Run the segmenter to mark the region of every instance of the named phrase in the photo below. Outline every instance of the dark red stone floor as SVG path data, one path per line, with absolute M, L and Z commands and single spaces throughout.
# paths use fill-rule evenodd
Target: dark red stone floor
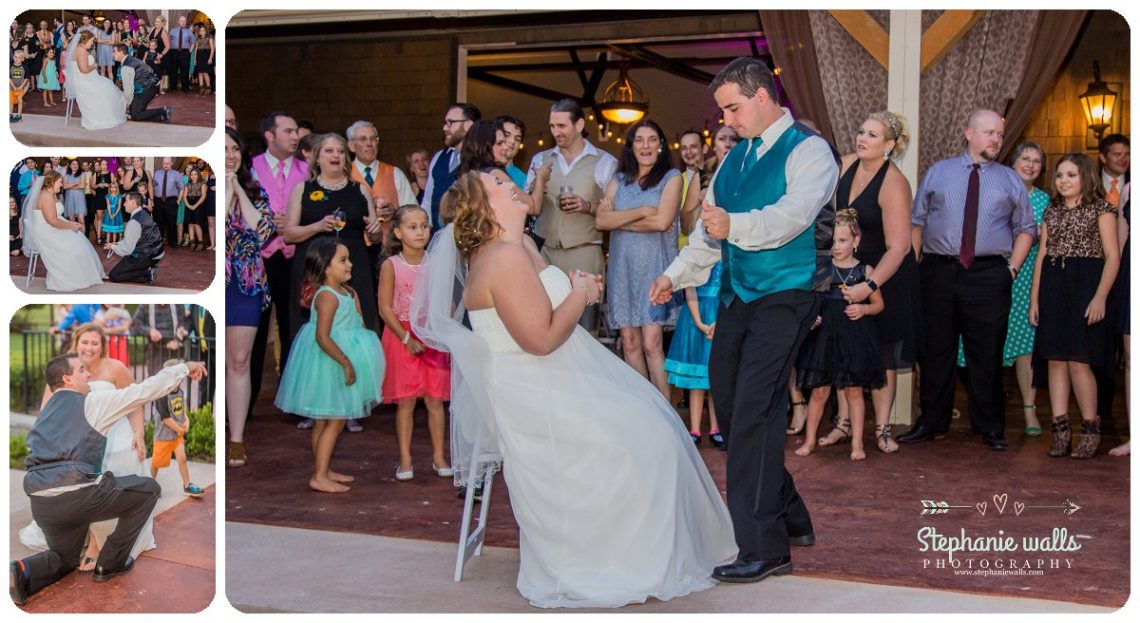
M 904 446 L 901 452 L 889 456 L 878 453 L 867 440 L 868 460 L 854 464 L 847 459 L 849 448 L 824 448 L 809 457 L 796 457 L 791 451 L 803 438 L 788 438 L 787 465 L 813 515 L 818 544 L 810 548 L 795 548 L 796 574 L 885 584 L 1069 601 L 1113 607 L 1122 606 L 1129 596 L 1129 459 L 1112 458 L 1103 452 L 1120 442 L 1116 437 L 1105 438 L 1100 455 L 1088 462 L 1046 457 L 1050 437 L 1024 438 L 1015 399 L 1008 407 L 1010 451 L 991 453 L 969 430 L 968 418 L 957 419 L 947 440 Z M 437 478 L 430 470 L 431 454 L 424 413 L 418 414 L 414 434 L 415 480 L 403 483 L 393 479 L 397 464 L 393 408 L 383 407 L 364 420 L 364 433 L 342 435 L 334 457 L 334 469 L 357 476 L 353 490 L 343 495 L 314 494 L 306 489 L 310 471 L 309 432 L 296 430 L 294 420 L 273 408 L 274 381 L 268 377 L 246 432 L 248 467 L 227 470 L 226 520 L 449 542 L 456 542 L 463 503 L 449 479 Z M 948 536 L 998 536 L 999 529 L 1016 538 L 1050 536 L 1055 528 L 1077 535 L 1081 550 L 1067 553 L 957 554 L 959 561 L 1001 558 L 1003 566 L 1045 563 L 1045 575 L 959 575 L 935 562 L 946 556 L 921 552 L 916 535 L 925 526 Z M 501 477 L 496 480 L 486 537 L 490 545 L 517 547 L 518 535 Z M 723 492 L 725 453 L 706 447 L 700 452 Z M 946 501 L 963 507 L 938 516 L 921 516 L 922 500 Z M 1068 498 L 1083 508 L 1069 517 L 1060 508 L 1026 508 L 1018 515 L 1014 506 L 1060 506 Z M 1121 393 L 1113 410 L 1121 429 L 1126 421 Z M 975 507 L 984 501 L 987 506 L 984 517 Z M 1007 496 L 1001 513 L 996 507 L 1003 494 Z M 965 409 L 963 392 L 959 391 L 959 408 Z M 1054 558 L 1063 568 L 1048 569 Z M 1046 406 L 1040 419 L 1050 421 Z
M 185 248 L 168 248 L 165 256 L 159 265 L 159 272 L 156 287 L 187 289 L 193 291 L 204 291 L 212 283 L 215 273 L 215 252 L 207 250 L 196 252 L 189 251 Z M 10 274 L 18 287 L 24 288 L 28 266 L 28 258 L 22 255 L 10 258 Z M 103 251 L 99 255 L 106 272 L 110 270 L 120 259 L 116 257 L 106 258 Z M 47 272 L 41 260 L 37 267 L 36 277 L 42 281 Z M 146 284 L 132 284 L 146 289 Z
M 196 613 L 206 608 L 214 599 L 216 590 L 215 527 L 216 489 L 210 486 L 200 500 L 188 499 L 156 517 L 154 531 L 158 547 L 140 556 L 132 572 L 99 585 L 94 584 L 89 573 L 74 572 L 56 584 L 38 593 L 20 609 L 31 613 Z
M 149 104 L 148 108 L 174 107 L 174 115 L 171 123 L 178 125 L 214 128 L 216 124 L 216 96 L 212 94 L 203 96 L 193 89 L 189 94 L 178 91 L 170 92 L 158 96 Z M 66 107 L 61 92 L 55 92 L 56 107 L 44 107 L 42 94 L 37 92 L 27 94 L 24 99 L 24 114 L 52 115 L 64 118 Z M 74 106 L 72 116 L 77 119 L 82 116 L 78 106 Z

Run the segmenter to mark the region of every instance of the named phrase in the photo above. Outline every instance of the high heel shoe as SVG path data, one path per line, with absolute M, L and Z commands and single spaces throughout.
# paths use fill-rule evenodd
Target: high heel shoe
M 1101 422 L 1098 415 L 1093 421 L 1082 421 L 1082 436 L 1076 447 L 1070 455 L 1070 458 L 1077 459 L 1089 459 L 1094 457 L 1098 450 L 1101 440 Z
M 1071 454 L 1072 448 L 1072 434 L 1068 419 L 1068 414 L 1054 416 L 1052 423 L 1052 441 L 1050 449 L 1048 453 L 1049 457 L 1061 457 Z
M 877 447 L 879 451 L 885 454 L 893 453 L 898 451 L 899 447 L 892 437 L 891 431 L 891 427 L 888 423 L 887 425 L 878 425 L 875 429 Z
M 807 416 L 806 409 L 807 401 L 797 401 L 790 404 L 793 411 L 793 415 L 789 426 L 786 430 L 786 436 L 796 436 L 801 434 L 805 431 Z M 802 414 L 797 426 L 796 419 L 797 413 Z M 796 411 L 796 407 L 802 407 L 800 411 Z
M 840 444 L 849 440 L 851 435 L 850 419 L 840 419 L 833 429 L 824 437 L 817 442 L 817 445 L 823 447 Z
M 1035 426 L 1026 426 L 1024 431 L 1027 437 L 1033 438 L 1042 436 L 1043 431 L 1039 424 Z M 1030 404 L 1022 405 L 1023 411 L 1027 411 L 1026 416 L 1032 415 L 1036 416 L 1036 405 Z

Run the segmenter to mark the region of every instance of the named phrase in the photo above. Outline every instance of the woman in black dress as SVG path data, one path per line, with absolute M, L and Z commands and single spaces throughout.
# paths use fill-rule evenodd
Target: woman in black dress
M 335 237 L 349 249 L 349 259 L 353 266 L 349 284 L 356 292 L 365 326 L 379 332 L 376 292 L 365 238 L 372 244 L 380 244 L 381 223 L 377 217 L 369 190 L 351 179 L 351 159 L 345 139 L 333 132 L 317 139 L 310 163 L 310 180 L 294 189 L 286 211 L 284 233 L 285 243 L 296 245 L 295 257 L 304 257 L 311 242 L 321 237 Z M 290 283 L 290 325 L 294 335 L 308 319 L 310 311 L 300 306 L 300 289 L 304 274 L 304 261 L 293 261 Z M 338 208 L 343 214 L 342 229 L 338 230 L 338 219 L 334 216 Z
M 855 255 L 861 262 L 875 267 L 873 280 L 844 289 L 844 296 L 849 303 L 865 301 L 875 289 L 881 289 L 885 307 L 874 319 L 887 376 L 886 385 L 872 391 L 875 419 L 876 445 L 881 452 L 890 453 L 897 451 L 898 445 L 891 435 L 889 420 L 895 396 L 898 371 L 910 372 L 916 360 L 921 305 L 918 268 L 911 242 L 911 211 L 913 194 L 909 182 L 893 162 L 905 152 L 909 136 L 903 120 L 889 111 L 870 114 L 858 131 L 855 153 L 843 156 L 836 200 L 836 211 L 850 207 L 857 212 L 863 235 Z M 842 416 L 836 427 L 819 445 L 829 445 L 843 441 L 849 436 L 849 423 Z

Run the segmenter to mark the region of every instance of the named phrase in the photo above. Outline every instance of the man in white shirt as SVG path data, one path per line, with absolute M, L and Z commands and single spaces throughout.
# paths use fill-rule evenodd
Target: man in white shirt
M 600 201 L 617 167 L 617 160 L 611 155 L 596 148 L 586 137 L 584 111 L 577 100 L 565 99 L 553 103 L 549 117 L 549 127 L 556 147 L 540 152 L 534 156 L 528 169 L 526 187 L 531 192 L 540 180 L 544 185 L 543 199 L 532 208 L 531 214 L 539 217 L 534 229 L 538 236 L 545 240 L 540 251 L 546 261 L 569 274 L 576 270 L 592 274 L 605 274 L 602 235 L 595 227 L 595 215 Z M 579 322 L 586 330 L 596 331 L 596 307 L 589 306 Z
M 709 361 L 710 388 L 727 446 L 727 499 L 739 550 L 737 562 L 715 568 L 713 578 L 726 582 L 753 582 L 792 571 L 789 545 L 812 545 L 815 539 L 809 512 L 784 465 L 784 452 L 788 380 L 794 357 L 819 308 L 816 290 L 827 286 L 832 266 L 820 247 L 829 249 L 834 213 L 830 205 L 838 178 L 838 160 L 825 140 L 792 119 L 790 113 L 779 106 L 771 73 L 760 59 L 737 58 L 722 70 L 710 86 L 727 125 L 737 131 L 743 140 L 728 154 L 711 181 L 700 216 L 687 246 L 651 287 L 649 299 L 661 305 L 677 290 L 704 283 L 718 260 L 724 263 L 717 325 Z
M 365 183 L 371 190 L 378 216 L 387 222 L 399 206 L 417 203 L 415 195 L 405 174 L 400 168 L 377 160 L 379 138 L 377 128 L 370 121 L 358 120 L 347 128 L 346 135 L 349 147 L 355 157 L 353 161 L 353 180 Z M 389 191 L 395 192 L 393 196 Z
M 63 578 L 78 567 L 90 523 L 117 518 L 117 526 L 102 548 L 92 577 L 97 583 L 131 572 L 135 560 L 128 554 L 154 508 L 162 489 L 155 480 L 138 475 L 118 476 L 102 470 L 102 456 L 108 430 L 119 419 L 135 409 L 176 389 L 186 377 L 199 381 L 207 372 L 203 362 L 180 364 L 165 369 L 142 382 L 120 389 L 89 393 L 89 374 L 75 353 L 69 353 L 50 360 L 45 369 L 46 382 L 52 393 L 28 435 L 27 472 L 22 486 L 30 499 L 32 517 L 43 531 L 49 550 L 10 563 L 10 595 L 16 604 L 24 604 L 31 595 Z

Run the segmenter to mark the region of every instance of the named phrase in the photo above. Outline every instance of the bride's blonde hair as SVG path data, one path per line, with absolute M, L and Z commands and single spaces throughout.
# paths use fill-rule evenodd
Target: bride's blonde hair
M 454 205 L 454 236 L 457 247 L 463 259 L 468 260 L 481 245 L 492 237 L 500 227 L 496 220 L 485 188 L 478 172 L 471 171 L 458 178 L 447 192 L 445 199 L 449 205 Z
M 106 358 L 108 354 L 108 340 L 104 329 L 99 325 L 92 322 L 88 322 L 78 327 L 72 334 L 71 344 L 69 352 L 76 353 L 79 341 L 83 335 L 93 332 L 97 333 L 100 337 L 101 345 L 101 357 Z
M 60 180 L 63 176 L 60 172 L 53 169 L 44 173 L 44 178 L 43 187 L 49 189 L 53 187 L 56 181 Z
M 85 44 L 90 40 L 95 39 L 95 34 L 88 30 L 86 30 L 79 34 L 79 45 L 81 46 Z

